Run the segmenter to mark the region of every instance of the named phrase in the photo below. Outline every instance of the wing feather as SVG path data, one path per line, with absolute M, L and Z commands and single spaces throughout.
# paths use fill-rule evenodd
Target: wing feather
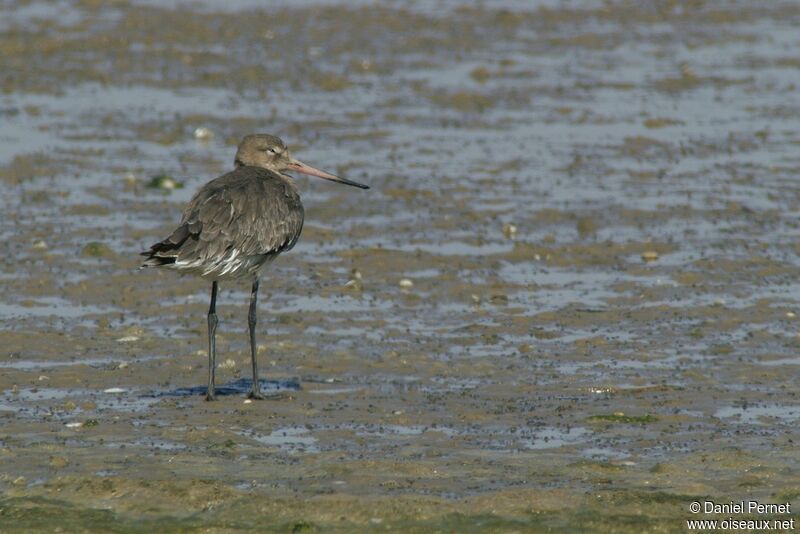
M 154 245 L 142 255 L 147 256 L 144 266 L 173 264 L 177 267 L 196 268 L 202 269 L 205 276 L 226 269 L 235 269 L 231 265 L 236 259 L 261 257 L 262 262 L 273 256 L 290 249 L 296 244 L 302 230 L 304 213 L 297 191 L 287 179 L 265 170 L 252 167 L 242 167 L 212 181 L 199 190 L 186 207 L 180 225 L 168 238 Z

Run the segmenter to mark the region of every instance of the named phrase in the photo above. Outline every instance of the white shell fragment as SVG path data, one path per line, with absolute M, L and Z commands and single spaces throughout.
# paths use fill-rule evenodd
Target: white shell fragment
M 229 358 L 218 364 L 218 368 L 226 370 L 234 370 L 237 368 L 237 364 L 235 360 Z
M 513 239 L 517 233 L 517 226 L 511 223 L 507 223 L 503 225 L 502 231 L 504 236 L 509 239 Z
M 361 291 L 363 287 L 362 276 L 361 272 L 357 269 L 353 269 L 351 272 L 351 277 L 345 285 L 346 289 L 347 288 L 353 289 L 357 291 Z
M 209 128 L 203 127 L 199 127 L 194 130 L 194 137 L 199 140 L 211 140 L 214 136 L 213 132 Z

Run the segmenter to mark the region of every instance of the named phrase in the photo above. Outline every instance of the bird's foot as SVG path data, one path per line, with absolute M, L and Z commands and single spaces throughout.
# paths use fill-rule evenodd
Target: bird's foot
M 257 400 L 266 400 L 268 397 L 263 394 L 260 391 L 252 390 L 248 393 L 247 397 L 248 399 Z
M 205 400 L 208 401 L 215 401 L 216 399 L 216 397 L 214 393 L 207 393 L 205 396 Z
M 248 399 L 263 400 L 281 400 L 290 398 L 292 397 L 285 392 L 275 392 L 267 394 L 264 394 L 260 391 L 252 391 L 251 389 L 247 396 Z

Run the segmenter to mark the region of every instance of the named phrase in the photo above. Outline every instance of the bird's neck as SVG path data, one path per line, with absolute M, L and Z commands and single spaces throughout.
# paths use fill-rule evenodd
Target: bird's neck
M 294 189 L 296 189 L 296 185 L 294 179 L 290 176 L 281 172 L 279 172 L 275 174 L 277 174 L 288 184 Z

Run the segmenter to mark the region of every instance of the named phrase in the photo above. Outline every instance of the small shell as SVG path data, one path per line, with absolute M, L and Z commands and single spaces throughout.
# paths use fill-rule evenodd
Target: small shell
M 235 370 L 237 367 L 236 361 L 230 358 L 229 358 L 218 364 L 218 368 L 226 370 Z
M 414 284 L 412 280 L 407 278 L 404 278 L 399 281 L 399 286 L 403 289 L 408 289 L 413 288 Z
M 209 128 L 203 127 L 199 127 L 194 130 L 194 137 L 199 140 L 211 140 L 214 136 L 213 132 Z

